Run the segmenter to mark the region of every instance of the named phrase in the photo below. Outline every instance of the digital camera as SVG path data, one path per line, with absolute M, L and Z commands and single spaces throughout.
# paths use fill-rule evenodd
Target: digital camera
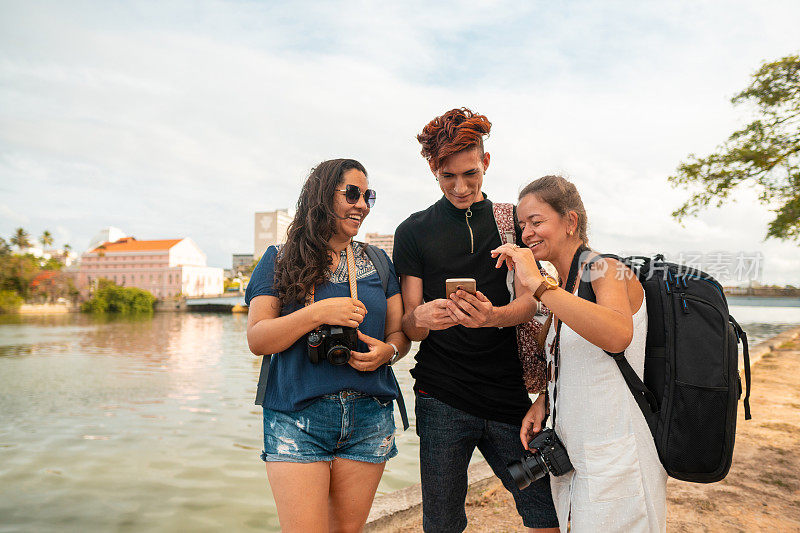
M 352 327 L 327 325 L 324 325 L 319 328 L 308 333 L 307 339 L 308 347 L 308 356 L 312 363 L 319 363 L 324 360 L 334 365 L 343 365 L 348 362 L 351 354 L 351 350 L 355 348 L 358 340 L 357 329 Z
M 550 473 L 555 476 L 560 476 L 574 469 L 565 448 L 553 429 L 545 428 L 530 441 L 529 448 L 537 450 L 533 452 L 527 452 L 519 462 L 512 463 L 508 467 L 509 472 L 520 490 L 525 488 L 532 483 Z

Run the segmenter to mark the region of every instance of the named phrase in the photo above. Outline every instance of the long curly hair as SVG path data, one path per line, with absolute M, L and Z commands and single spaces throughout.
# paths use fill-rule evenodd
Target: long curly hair
M 483 153 L 483 136 L 490 134 L 491 124 L 486 116 L 477 114 L 465 107 L 453 109 L 434 119 L 428 123 L 416 138 L 422 146 L 421 153 L 428 161 L 433 171 L 436 172 L 447 157 L 464 150 L 476 147 Z
M 345 171 L 357 169 L 367 175 L 366 170 L 362 164 L 352 159 L 334 159 L 319 163 L 311 172 L 303 186 L 297 203 L 295 216 L 288 228 L 286 243 L 282 246 L 275 265 L 275 276 L 274 285 L 282 308 L 293 302 L 302 303 L 313 286 L 327 281 L 332 261 L 328 240 L 335 234 L 337 218 L 334 207 L 335 190 L 343 183 Z

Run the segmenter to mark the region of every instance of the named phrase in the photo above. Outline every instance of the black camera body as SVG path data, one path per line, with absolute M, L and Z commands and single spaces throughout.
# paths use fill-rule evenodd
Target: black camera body
M 553 429 L 545 428 L 530 441 L 529 448 L 537 450 L 528 453 L 519 461 L 509 465 L 508 469 L 519 489 L 522 490 L 535 481 L 545 476 L 548 472 L 557 477 L 574 470 L 565 448 Z
M 343 365 L 348 362 L 351 354 L 351 350 L 355 349 L 358 340 L 357 329 L 352 327 L 329 325 L 326 324 L 313 331 L 309 332 L 307 338 L 309 359 L 315 364 L 325 360 L 334 365 Z

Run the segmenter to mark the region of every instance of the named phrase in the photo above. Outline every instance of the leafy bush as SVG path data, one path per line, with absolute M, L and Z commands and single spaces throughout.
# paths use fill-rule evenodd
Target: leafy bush
M 23 298 L 18 295 L 15 291 L 7 290 L 0 290 L 0 313 L 9 313 L 17 311 L 24 302 Z
M 134 287 L 123 287 L 115 285 L 107 284 L 98 289 L 90 300 L 86 302 L 82 305 L 82 311 L 94 313 L 114 313 L 127 314 L 152 313 L 156 299 L 150 292 Z

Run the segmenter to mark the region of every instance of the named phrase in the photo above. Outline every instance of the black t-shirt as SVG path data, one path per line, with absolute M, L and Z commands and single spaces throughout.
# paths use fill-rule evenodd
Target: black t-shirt
M 451 406 L 478 417 L 519 425 L 531 403 L 524 385 L 517 349 L 515 328 L 468 328 L 458 325 L 441 331 L 431 331 L 420 347 L 412 374 L 416 381 L 415 388 Z M 411 215 L 397 228 L 394 241 L 393 261 L 398 274 L 421 278 L 423 283 L 423 297 L 426 302 L 445 297 L 445 279 L 467 277 L 476 279 L 477 287 L 496 307 L 507 305 L 511 299 L 506 282 L 507 267 L 495 268 L 496 262 L 489 253 L 501 244 L 491 204 L 487 198 L 470 206 L 471 217 L 467 219 L 467 209 L 456 209 L 444 196 L 426 210 Z M 522 239 L 517 229 L 517 243 Z

